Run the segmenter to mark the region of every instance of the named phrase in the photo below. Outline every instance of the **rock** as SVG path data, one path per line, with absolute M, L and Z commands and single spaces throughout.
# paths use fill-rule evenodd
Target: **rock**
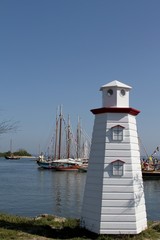
M 64 222 L 66 221 L 66 218 L 62 217 L 60 217 L 53 215 L 45 214 L 41 214 L 41 215 L 35 217 L 34 220 L 39 220 L 43 218 L 52 217 L 53 218 L 55 222 L 61 222 L 59 223 Z

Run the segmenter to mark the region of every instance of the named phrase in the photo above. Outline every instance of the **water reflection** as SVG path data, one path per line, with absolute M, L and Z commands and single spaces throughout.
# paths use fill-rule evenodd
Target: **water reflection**
M 160 180 L 145 180 L 144 183 L 145 201 L 146 202 L 147 218 L 149 220 L 160 220 L 159 200 L 160 198 Z
M 52 206 L 50 206 L 53 212 L 51 213 L 53 214 L 66 217 L 74 217 L 78 218 L 80 215 L 83 195 L 86 176 L 86 174 L 75 172 L 62 172 L 43 170 L 39 170 L 40 174 L 39 173 L 40 187 L 41 187 L 40 191 L 44 194 L 46 188 L 48 192 L 49 191 L 44 197 L 47 204 L 51 201 Z
M 70 216 L 79 217 L 80 215 L 81 206 L 85 181 L 85 175 L 77 173 L 78 172 L 54 172 L 53 177 L 53 206 L 55 214 L 62 216 L 66 215 L 65 216 L 69 217 Z
M 3 159 L 0 159 L 0 212 L 4 212 L 17 215 L 34 217 L 40 214 L 47 213 L 67 217 L 79 218 L 80 216 L 82 204 L 84 189 L 86 178 L 86 173 L 70 172 L 58 172 L 50 170 L 39 170 L 34 160 L 24 159 L 11 161 Z M 160 198 L 160 180 L 146 180 L 144 183 L 144 188 L 148 221 L 149 220 L 160 220 L 159 200 Z
M 49 190 L 49 198 L 51 198 L 51 209 L 53 214 L 61 216 L 70 217 L 74 217 L 79 218 L 80 216 L 82 204 L 86 175 L 85 173 L 69 172 L 55 172 L 51 171 L 43 170 L 43 174 L 40 178 L 43 183 L 43 187 L 47 186 L 46 185 L 46 181 L 48 182 L 47 191 Z M 148 220 L 160 220 L 160 216 L 158 199 L 160 199 L 160 180 L 144 180 L 144 188 L 146 205 L 147 215 Z

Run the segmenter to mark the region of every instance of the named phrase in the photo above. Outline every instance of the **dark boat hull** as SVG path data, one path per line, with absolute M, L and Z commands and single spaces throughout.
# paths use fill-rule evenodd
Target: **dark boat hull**
M 160 179 L 160 171 L 142 171 L 143 180 L 144 179 L 152 180 L 159 179 Z
M 15 157 L 5 156 L 5 159 L 13 160 L 17 160 L 21 158 L 19 157 Z
M 54 169 L 55 165 L 55 163 L 53 162 L 49 162 L 41 161 L 37 160 L 37 165 L 38 163 L 39 167 L 46 169 Z

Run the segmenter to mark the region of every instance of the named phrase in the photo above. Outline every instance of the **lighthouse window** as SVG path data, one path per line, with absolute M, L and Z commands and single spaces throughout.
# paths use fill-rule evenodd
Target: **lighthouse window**
M 120 92 L 122 96 L 125 96 L 125 90 L 123 89 L 121 89 L 121 92 Z
M 121 126 L 119 125 L 112 128 L 112 139 L 115 141 L 122 141 L 123 139 L 123 129 L 125 129 Z
M 111 89 L 110 88 L 107 92 L 108 96 L 114 95 L 113 94 L 113 90 Z
M 116 176 L 122 176 L 124 173 L 124 162 L 120 160 L 116 160 L 116 161 L 112 163 L 113 167 L 113 175 Z

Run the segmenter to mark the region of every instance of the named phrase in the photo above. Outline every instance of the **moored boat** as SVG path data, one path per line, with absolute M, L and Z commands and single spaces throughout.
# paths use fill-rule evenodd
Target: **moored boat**
M 83 136 L 82 129 L 80 126 L 80 122 L 78 120 L 78 125 L 76 133 L 76 138 L 74 135 L 71 130 L 70 121 L 70 119 L 68 115 L 68 119 L 67 123 L 66 123 L 62 113 L 62 109 L 60 107 L 60 112 L 58 117 L 58 113 L 56 117 L 55 131 L 51 141 L 52 145 L 50 145 L 52 146 L 47 148 L 48 151 L 46 155 L 41 154 L 38 159 L 37 162 L 38 166 L 42 168 L 49 169 L 53 169 L 61 171 L 77 170 L 82 163 L 88 161 L 90 146 L 90 140 L 88 136 L 86 136 L 86 132 Z M 54 152 L 49 153 L 49 149 Z
M 41 161 L 37 160 L 37 165 L 38 163 L 39 167 L 46 169 L 53 169 L 55 165 L 54 162 L 55 161 L 47 161 L 45 160 Z
M 11 156 L 6 155 L 5 158 L 6 159 L 13 160 L 17 160 L 21 158 L 19 156 L 9 155 Z
M 82 163 L 73 159 L 69 158 L 71 159 L 67 159 L 51 160 L 42 160 L 44 161 L 37 160 L 37 164 L 42 168 L 48 169 L 52 169 L 58 171 L 73 171 L 78 170 Z
M 12 138 L 10 141 L 10 151 L 6 153 L 8 154 L 5 155 L 5 159 L 13 160 L 17 160 L 20 159 L 20 156 L 13 155 L 15 154 L 12 152 Z
M 64 159 L 60 160 L 54 161 L 55 164 L 54 169 L 57 171 L 78 171 L 78 170 L 82 164 L 82 163 L 73 159 Z

